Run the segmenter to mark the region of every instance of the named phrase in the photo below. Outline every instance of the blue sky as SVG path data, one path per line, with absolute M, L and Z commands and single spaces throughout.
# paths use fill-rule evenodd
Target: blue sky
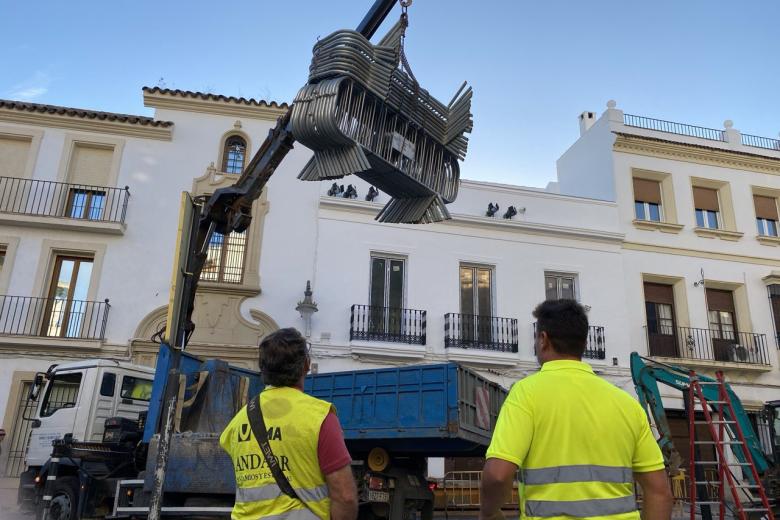
M 777 31 L 780 2 L 771 0 L 749 2 L 689 0 L 615 1 L 611 0 L 482 0 L 415 0 L 409 11 L 411 25 L 407 37 L 407 55 L 421 85 L 446 102 L 465 78 L 473 85 L 475 127 L 462 175 L 466 178 L 542 187 L 555 178 L 555 161 L 578 136 L 577 115 L 584 110 L 604 111 L 606 100 L 617 99 L 618 107 L 630 113 L 718 128 L 729 118 L 742 132 L 776 138 L 780 129 L 780 37 Z M 5 64 L 0 71 L 0 97 L 117 112 L 152 115 L 142 104 L 141 86 L 162 83 L 168 87 L 289 102 L 305 81 L 313 42 L 338 28 L 354 28 L 373 0 L 201 1 L 0 1 L 3 20 L 0 42 Z M 401 9 L 395 8 L 383 29 L 396 19 Z

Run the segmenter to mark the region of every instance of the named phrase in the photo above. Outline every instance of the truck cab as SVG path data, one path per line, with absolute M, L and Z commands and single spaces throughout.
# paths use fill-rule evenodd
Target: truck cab
M 35 414 L 31 419 L 33 423 L 26 456 L 26 471 L 21 475 L 19 495 L 20 501 L 28 503 L 34 502 L 46 474 L 47 463 L 52 452 L 52 441 L 70 435 L 74 441 L 99 442 L 103 440 L 106 419 L 117 417 L 138 420 L 140 413 L 148 409 L 154 373 L 152 368 L 115 360 L 93 359 L 56 365 L 52 365 L 45 373 L 37 373 L 28 398 L 38 401 Z M 69 475 L 67 471 L 60 471 L 60 475 Z

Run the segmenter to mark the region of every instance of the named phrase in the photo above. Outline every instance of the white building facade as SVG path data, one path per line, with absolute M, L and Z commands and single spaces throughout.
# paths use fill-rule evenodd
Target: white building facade
M 545 190 L 463 180 L 450 222 L 419 226 L 379 224 L 373 220 L 387 196 L 366 200 L 370 187 L 355 177 L 337 183 L 355 187 L 358 196 L 348 199 L 329 185 L 301 182 L 296 178 L 311 153 L 299 145 L 286 158 L 255 205 L 252 224 L 245 234 L 214 238 L 197 298 L 191 352 L 256 369 L 258 342 L 277 327 L 307 328 L 296 308 L 308 280 L 319 308 L 308 329 L 316 370 L 321 372 L 414 363 L 458 361 L 507 386 L 535 370 L 532 309 L 547 297 L 573 297 L 587 306 L 591 325 L 587 357 L 598 372 L 626 390 L 633 390 L 628 363 L 632 350 L 702 369 L 725 368 L 739 395 L 754 408 L 778 395 L 776 324 L 780 307 L 780 251 L 776 246 L 780 159 L 772 140 L 749 141 L 767 146 L 746 146 L 731 127 L 716 141 L 644 128 L 656 124 L 630 119 L 611 106 L 600 119 L 584 116 L 582 136 L 558 162 L 559 181 Z M 36 372 L 68 359 L 102 357 L 153 365 L 158 348 L 153 337 L 165 320 L 181 191 L 202 195 L 233 183 L 286 107 L 267 102 L 147 87 L 143 101 L 155 110 L 154 119 L 0 101 L 0 238 L 4 261 L 0 277 L 0 416 L 9 434 L 0 457 L 0 477 L 18 474 L 25 441 L 25 391 Z M 771 235 L 771 204 L 774 200 L 775 236 Z M 669 408 L 682 407 L 670 393 Z M 488 204 L 499 206 L 490 217 Z

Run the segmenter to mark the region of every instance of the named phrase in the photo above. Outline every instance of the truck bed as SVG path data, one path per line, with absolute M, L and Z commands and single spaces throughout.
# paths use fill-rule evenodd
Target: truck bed
M 482 456 L 489 443 L 498 413 L 507 393 L 505 389 L 472 371 L 454 363 L 437 364 L 353 371 L 311 375 L 306 378 L 305 389 L 307 393 L 335 404 L 343 428 L 348 449 L 354 458 L 362 456 L 378 445 L 394 456 Z

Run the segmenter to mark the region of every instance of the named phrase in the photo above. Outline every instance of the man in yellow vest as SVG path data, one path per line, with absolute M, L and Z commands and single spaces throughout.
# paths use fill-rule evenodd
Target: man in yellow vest
M 357 492 L 351 468 L 351 459 L 345 445 L 342 430 L 331 404 L 303 393 L 304 378 L 311 367 L 307 342 L 296 329 L 280 329 L 264 338 L 260 345 L 260 363 L 265 389 L 237 414 L 221 434 L 220 443 L 233 462 L 237 488 L 232 520 L 271 518 L 278 520 L 355 520 L 357 513 Z
M 581 362 L 587 343 L 588 321 L 583 306 L 572 300 L 550 300 L 538 305 L 534 312 L 537 333 L 535 348 L 541 371 L 515 383 L 502 407 L 490 446 L 487 451 L 481 486 L 481 520 L 503 519 L 500 509 L 509 496 L 517 471 L 521 468 L 520 510 L 521 518 L 604 518 L 612 520 L 639 520 L 634 491 L 634 480 L 638 481 L 643 491 L 643 520 L 670 519 L 673 502 L 661 452 L 651 432 L 645 412 L 633 397 L 595 374 L 589 364 Z

